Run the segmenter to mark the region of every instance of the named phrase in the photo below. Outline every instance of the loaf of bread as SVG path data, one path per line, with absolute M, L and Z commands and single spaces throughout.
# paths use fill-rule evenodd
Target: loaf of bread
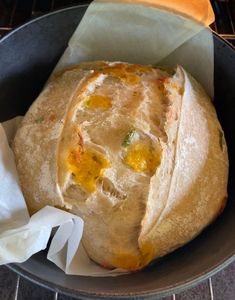
M 139 270 L 153 260 L 166 254 L 190 241 L 218 216 L 225 206 L 227 193 L 228 163 L 226 143 L 214 107 L 202 88 L 180 65 L 172 72 L 161 69 L 118 62 L 102 62 L 81 63 L 52 76 L 39 96 L 26 114 L 16 134 L 13 147 L 21 186 L 31 215 L 46 205 L 50 205 L 67 210 L 82 217 L 85 223 L 82 242 L 89 257 L 94 261 L 107 268 L 120 268 L 132 271 Z

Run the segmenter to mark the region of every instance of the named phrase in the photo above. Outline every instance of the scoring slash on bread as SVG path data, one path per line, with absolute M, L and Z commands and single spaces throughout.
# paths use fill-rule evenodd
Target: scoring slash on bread
M 91 62 L 75 66 L 51 77 L 43 91 L 32 105 L 23 120 L 14 140 L 14 151 L 21 185 L 30 213 L 34 213 L 46 205 L 50 205 L 65 209 L 83 218 L 85 224 L 82 242 L 89 257 L 99 264 L 108 268 L 120 268 L 132 271 L 141 269 L 153 260 L 166 254 L 183 245 L 200 233 L 202 229 L 213 221 L 224 208 L 227 194 L 228 162 L 226 143 L 213 106 L 202 88 L 182 67 L 178 66 L 173 74 L 158 68 L 117 62 Z

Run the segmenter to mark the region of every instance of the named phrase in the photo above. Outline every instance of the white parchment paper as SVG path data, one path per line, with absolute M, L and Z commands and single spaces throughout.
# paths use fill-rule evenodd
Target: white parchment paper
M 209 29 L 181 15 L 143 3 L 125 3 L 118 1 L 94 1 L 89 7 L 82 21 L 74 33 L 64 54 L 55 68 L 54 72 L 83 61 L 101 60 L 120 61 L 125 61 L 133 63 L 150 64 L 173 66 L 180 64 L 194 76 L 205 88 L 209 95 L 213 96 L 213 38 Z M 122 270 L 106 270 L 96 264 L 89 259 L 82 245 L 81 240 L 83 228 L 83 222 L 81 218 L 58 209 L 47 206 L 29 218 L 26 206 L 18 181 L 14 158 L 10 145 L 20 119 L 17 118 L 0 125 L 0 243 L 0 264 L 25 261 L 33 254 L 47 247 L 52 228 L 58 228 L 53 238 L 48 251 L 48 259 L 53 262 L 67 274 L 97 276 L 116 276 L 126 272 Z
M 156 65 L 166 65 L 171 67 L 180 64 L 200 82 L 211 97 L 213 96 L 214 51 L 213 48 L 213 37 L 210 29 L 197 22 L 193 21 L 178 14 L 160 9 L 152 6 L 141 4 L 128 3 L 116 1 L 114 3 L 107 1 L 96 0 L 88 8 L 84 17 L 69 42 L 69 45 L 59 62 L 55 71 L 57 71 L 72 65 L 77 64 L 82 61 L 104 60 Z

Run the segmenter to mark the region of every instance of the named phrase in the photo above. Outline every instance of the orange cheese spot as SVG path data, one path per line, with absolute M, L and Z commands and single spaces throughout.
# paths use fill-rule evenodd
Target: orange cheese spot
M 144 242 L 146 243 L 142 245 L 141 250 L 142 256 L 141 263 L 142 261 L 142 266 L 145 266 L 149 264 L 154 258 L 154 248 L 155 248 L 151 243 L 147 242 Z
M 153 149 L 151 145 L 143 142 L 138 142 L 133 144 L 132 144 L 128 147 L 127 152 L 125 157 L 125 161 L 127 165 L 137 172 L 144 172 L 148 174 L 153 175 L 155 172 L 160 163 L 161 159 L 161 155 L 160 151 Z
M 123 254 L 115 255 L 115 257 L 113 260 L 113 264 L 115 267 L 125 269 L 131 271 L 135 271 L 141 268 L 141 263 L 140 256 L 135 255 L 128 253 L 121 253 Z
M 140 77 L 134 74 L 129 74 L 125 73 L 127 74 L 123 74 L 120 78 L 128 84 L 132 85 L 136 84 L 140 81 Z
M 95 191 L 96 187 L 96 181 L 98 178 L 103 176 L 104 169 L 110 167 L 110 162 L 101 154 L 91 150 L 86 150 L 82 153 L 80 153 L 79 163 L 77 159 L 76 151 L 72 151 L 69 153 L 67 161 L 69 170 L 74 175 L 74 180 L 86 190 L 91 193 Z
M 153 71 L 153 68 L 149 66 L 139 65 L 127 65 L 126 70 L 128 72 L 133 72 L 144 73 L 148 73 Z
M 152 259 L 154 258 L 153 255 L 153 249 L 152 247 L 150 248 L 146 248 L 147 252 L 141 253 L 139 255 L 130 253 L 124 251 L 119 253 L 120 254 L 115 254 L 115 255 L 112 262 L 115 267 L 125 269 L 131 271 L 136 271 L 140 269 L 149 264 Z
M 84 100 L 84 103 L 87 108 L 92 109 L 98 109 L 96 108 L 103 109 L 108 109 L 112 107 L 112 105 L 111 98 L 107 96 L 99 95 L 89 95 L 91 96 L 87 96 Z
M 140 77 L 134 72 L 130 72 L 127 70 L 127 66 L 123 64 L 119 64 L 117 65 L 111 66 L 103 69 L 102 72 L 103 74 L 107 74 L 114 77 L 118 78 L 124 82 L 129 83 L 127 84 L 133 85 L 139 82 L 140 81 Z

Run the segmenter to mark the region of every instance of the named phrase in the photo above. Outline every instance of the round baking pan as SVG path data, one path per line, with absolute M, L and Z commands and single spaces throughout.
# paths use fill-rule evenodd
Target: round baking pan
M 220 121 L 224 129 L 229 151 L 230 165 L 228 204 L 224 212 L 216 221 L 194 240 L 182 248 L 163 258 L 140 272 L 116 277 L 98 278 L 66 275 L 52 263 L 46 260 L 46 252 L 42 251 L 21 264 L 11 264 L 9 267 L 32 281 L 49 288 L 82 299 L 110 299 L 114 298 L 123 299 L 156 299 L 172 293 L 176 293 L 182 289 L 196 284 L 213 274 L 227 265 L 233 260 L 235 253 L 235 240 L 234 236 L 235 220 L 235 176 L 234 172 L 235 146 L 235 71 L 235 52 L 233 48 L 218 36 L 214 34 L 215 62 L 215 97 L 214 101 Z M 88 6 L 78 6 L 58 11 L 36 19 L 18 28 L 3 38 L 0 43 L 0 122 L 20 114 L 24 114 L 29 106 L 39 93 L 52 70 L 64 50 L 71 35 L 84 14 Z

